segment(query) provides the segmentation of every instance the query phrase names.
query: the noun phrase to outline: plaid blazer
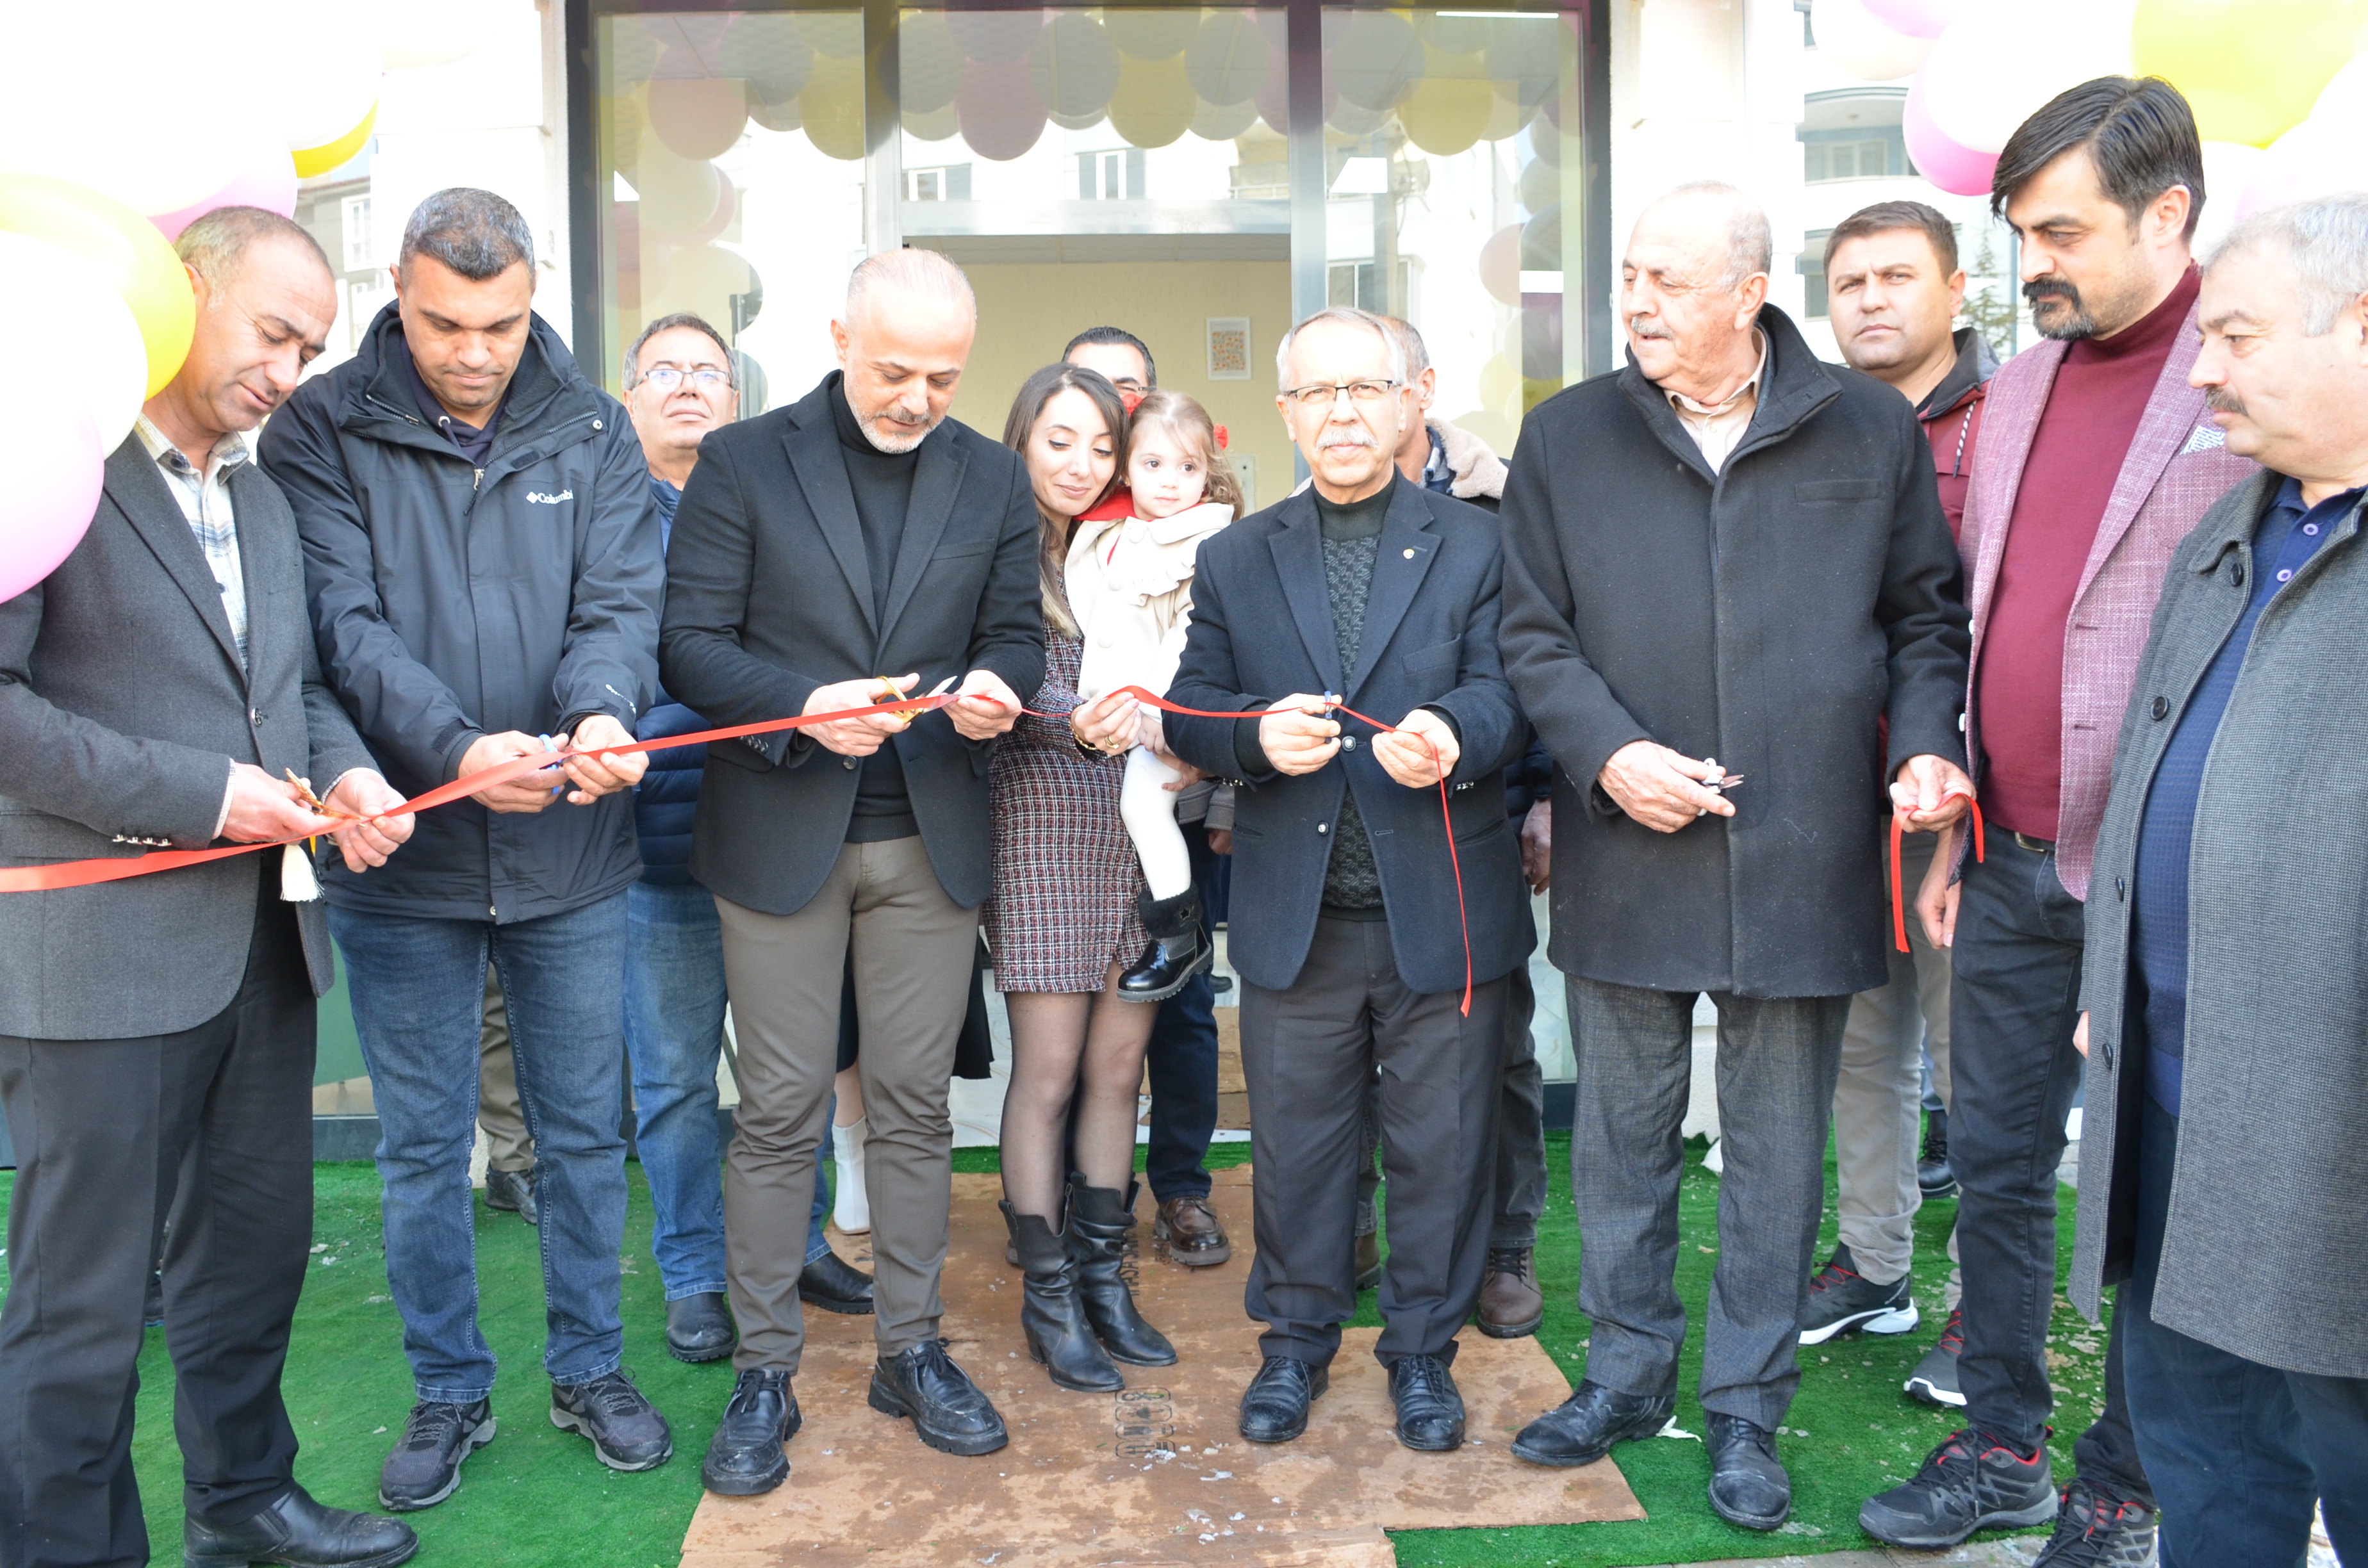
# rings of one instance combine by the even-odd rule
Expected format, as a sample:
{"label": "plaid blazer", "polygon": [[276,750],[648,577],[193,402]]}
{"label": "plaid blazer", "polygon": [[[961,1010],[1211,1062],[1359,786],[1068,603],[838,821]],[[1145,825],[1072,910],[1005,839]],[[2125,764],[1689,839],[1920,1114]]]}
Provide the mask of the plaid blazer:
{"label": "plaid blazer", "polygon": [[[2086,900],[2098,828],[2106,804],[2115,741],[2168,566],[2178,545],[2223,494],[2258,470],[2252,461],[2226,451],[2222,431],[2209,419],[2202,393],[2186,381],[2200,349],[2196,311],[2192,308],[2143,413],[2081,574],[2066,631],[2063,679],[2057,874],[2069,892]],[[1977,696],[1986,631],[2022,473],[2067,344],[2044,340],[2011,358],[1989,382],[1960,540],[1966,571],[1973,637],[1966,710],[1967,752],[1979,784],[1982,767]]]}

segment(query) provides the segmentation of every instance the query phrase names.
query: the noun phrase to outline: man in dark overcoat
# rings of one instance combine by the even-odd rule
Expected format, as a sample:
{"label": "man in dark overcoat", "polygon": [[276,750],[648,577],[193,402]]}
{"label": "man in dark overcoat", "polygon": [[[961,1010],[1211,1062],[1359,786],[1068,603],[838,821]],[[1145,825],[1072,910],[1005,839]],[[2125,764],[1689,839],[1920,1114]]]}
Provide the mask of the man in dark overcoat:
{"label": "man in dark overcoat", "polygon": [[1824,1146],[1850,995],[1884,980],[1883,878],[1864,819],[1885,786],[1918,831],[1952,820],[1965,783],[1958,727],[1967,646],[1957,559],[1912,407],[1878,380],[1816,361],[1790,319],[1767,303],[1768,220],[1732,187],[1682,186],[1640,217],[1622,265],[1629,365],[1550,399],[1530,416],[1504,497],[1507,675],[1556,762],[1552,959],[1566,974],[1577,1074],[1573,1175],[1585,1247],[1579,1301],[1595,1322],[1587,1377],[1570,1401],[1521,1433],[1514,1452],[1537,1463],[1582,1464],[1669,1419],[1685,1319],[1673,1282],[1692,1009],[1703,992],[1716,1003],[1723,1171],[1721,1240],[1701,1379],[1715,1510],[1733,1524],[1774,1529],[1789,1513],[1790,1485],[1772,1441],[1798,1381],[1793,1346],[1821,1207]]}
{"label": "man in dark overcoat", "polygon": [[2209,263],[2198,301],[2203,344],[2192,372],[2231,452],[2264,465],[2214,505],[2172,559],[2123,724],[2095,855],[2082,994],[2087,1088],[2072,1301],[2093,1320],[2112,1283],[2130,1419],[2160,1516],[2157,1549],[2163,1568],[2303,1560],[2317,1499],[2341,1560],[2368,1562],[2368,1145],[2357,1132],[2368,1092],[2368,971],[2358,938],[2368,838],[2358,801],[2368,767],[2368,563],[2360,539],[2368,480],[2368,197],[2351,195],[2271,211],[2241,222]]}

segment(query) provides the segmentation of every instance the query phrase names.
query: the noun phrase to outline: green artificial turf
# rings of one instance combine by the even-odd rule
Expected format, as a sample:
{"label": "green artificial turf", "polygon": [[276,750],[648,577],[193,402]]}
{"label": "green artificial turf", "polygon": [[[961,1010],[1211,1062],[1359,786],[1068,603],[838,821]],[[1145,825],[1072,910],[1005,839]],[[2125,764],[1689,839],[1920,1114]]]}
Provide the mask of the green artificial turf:
{"label": "green artificial turf", "polygon": [[[422,1564],[503,1564],[505,1568],[673,1568],[700,1493],[697,1465],[733,1381],[728,1360],[694,1368],[672,1360],[662,1346],[663,1290],[648,1250],[651,1217],[645,1184],[633,1167],[624,1268],[627,1368],[674,1424],[677,1457],[655,1472],[620,1476],[598,1466],[585,1441],[551,1427],[540,1360],[543,1313],[535,1233],[514,1217],[476,1209],[482,1329],[503,1364],[494,1401],[501,1437],[469,1460],[464,1485],[448,1503],[411,1519],[423,1540]],[[1907,1476],[1952,1422],[1900,1394],[1900,1381],[1938,1333],[1952,1200],[1928,1205],[1918,1219],[1918,1299],[1926,1325],[1897,1339],[1850,1338],[1805,1352],[1805,1378],[1778,1447],[1794,1478],[1793,1520],[1774,1539],[1730,1528],[1712,1517],[1703,1495],[1708,1466],[1700,1443],[1667,1437],[1621,1448],[1616,1460],[1650,1516],[1645,1521],[1546,1528],[1401,1532],[1393,1539],[1406,1568],[1599,1568],[1865,1548],[1854,1517],[1863,1496]],[[301,1443],[298,1477],[321,1500],[348,1508],[372,1506],[378,1469],[411,1403],[399,1322],[387,1292],[374,1167],[364,1163],[316,1166],[315,1254],[295,1326],[284,1390]],[[178,1461],[171,1427],[171,1374],[161,1331],[152,1331],[142,1359],[135,1460],[157,1560],[173,1561],[179,1544]],[[1571,1215],[1565,1133],[1549,1137],[1550,1201],[1537,1263],[1549,1307],[1539,1340],[1575,1382],[1583,1371],[1588,1323],[1575,1306],[1579,1245]],[[1681,1196],[1679,1287],[1691,1316],[1676,1421],[1689,1432],[1702,1429],[1695,1392],[1702,1309],[1715,1253],[1716,1176],[1702,1170],[1697,1139]],[[2056,1469],[2070,1473],[2070,1444],[2100,1403],[2103,1335],[2072,1312],[2059,1296],[2049,1359],[2058,1392]],[[994,1171],[994,1150],[960,1150],[956,1170]],[[1212,1167],[1247,1162],[1248,1144],[1216,1144]],[[1365,1293],[1356,1324],[1378,1324],[1372,1293]],[[2069,1194],[2058,1241],[2068,1263]],[[1820,1251],[1833,1242],[1829,1207]]]}

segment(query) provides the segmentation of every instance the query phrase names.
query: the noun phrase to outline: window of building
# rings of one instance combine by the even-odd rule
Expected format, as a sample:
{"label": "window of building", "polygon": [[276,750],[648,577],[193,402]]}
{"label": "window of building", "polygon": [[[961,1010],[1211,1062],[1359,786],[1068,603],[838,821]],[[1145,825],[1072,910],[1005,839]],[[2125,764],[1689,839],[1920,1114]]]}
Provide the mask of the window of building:
{"label": "window of building", "polygon": [[939,167],[906,169],[905,174],[905,199],[909,201],[969,200],[972,195],[971,165],[962,164]]}
{"label": "window of building", "polygon": [[373,251],[371,220],[371,198],[367,194],[344,199],[341,205],[341,228],[344,270],[353,272],[369,269],[373,264]]}
{"label": "window of building", "polygon": [[1808,183],[1883,176],[1891,173],[1888,141],[1878,137],[1861,140],[1808,142],[1804,146],[1805,178]]}
{"label": "window of building", "polygon": [[1128,148],[1078,153],[1078,194],[1081,199],[1142,199],[1145,197],[1146,161],[1144,149]]}

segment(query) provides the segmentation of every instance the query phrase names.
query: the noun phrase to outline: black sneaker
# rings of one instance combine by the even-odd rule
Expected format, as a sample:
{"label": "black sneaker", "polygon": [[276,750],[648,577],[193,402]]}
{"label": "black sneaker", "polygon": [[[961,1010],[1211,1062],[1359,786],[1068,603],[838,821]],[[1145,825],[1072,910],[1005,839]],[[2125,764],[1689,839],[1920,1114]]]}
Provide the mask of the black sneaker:
{"label": "black sneaker", "polygon": [[1928,1201],[1953,1196],[1958,1188],[1949,1159],[1946,1110],[1928,1112],[1925,1138],[1917,1165],[1917,1178],[1920,1195]]}
{"label": "black sneaker", "polygon": [[1958,1381],[1958,1362],[1964,1343],[1963,1309],[1952,1309],[1939,1340],[1921,1358],[1903,1386],[1906,1392],[1920,1402],[1938,1406],[1962,1409],[1967,1404]]}
{"label": "black sneaker", "polygon": [[484,1190],[484,1200],[488,1210],[518,1213],[529,1225],[539,1225],[539,1203],[536,1193],[533,1169],[523,1172],[487,1170]]}
{"label": "black sneaker", "polygon": [[2085,1479],[2076,1477],[2062,1494],[2053,1535],[2032,1562],[2032,1568],[2147,1568],[2156,1562],[2157,1516],[2155,1510],[2142,1504],[2114,1498],[2095,1489]]}
{"label": "black sneaker", "polygon": [[382,1465],[378,1503],[393,1513],[428,1508],[448,1498],[460,1484],[460,1467],[468,1455],[492,1440],[497,1431],[487,1399],[467,1406],[422,1401],[412,1408],[403,1435]]}
{"label": "black sneaker", "polygon": [[1849,1331],[1891,1335],[1913,1331],[1920,1320],[1911,1294],[1912,1276],[1906,1275],[1888,1285],[1875,1285],[1855,1271],[1854,1259],[1847,1245],[1838,1244],[1831,1258],[1812,1280],[1799,1327],[1799,1344],[1818,1345]]}
{"label": "black sneaker", "polygon": [[553,1426],[588,1437],[601,1463],[620,1471],[644,1471],[665,1463],[672,1455],[671,1430],[664,1415],[655,1410],[624,1372],[619,1371],[586,1384],[552,1386],[550,1418]]}
{"label": "black sneaker", "polygon": [[1982,1528],[2020,1528],[2047,1523],[2057,1516],[2057,1500],[2044,1440],[2028,1458],[1973,1429],[1961,1429],[1936,1448],[1910,1482],[1868,1500],[1859,1512],[1860,1526],[1877,1540],[1890,1545],[1929,1550],[1953,1547]]}

